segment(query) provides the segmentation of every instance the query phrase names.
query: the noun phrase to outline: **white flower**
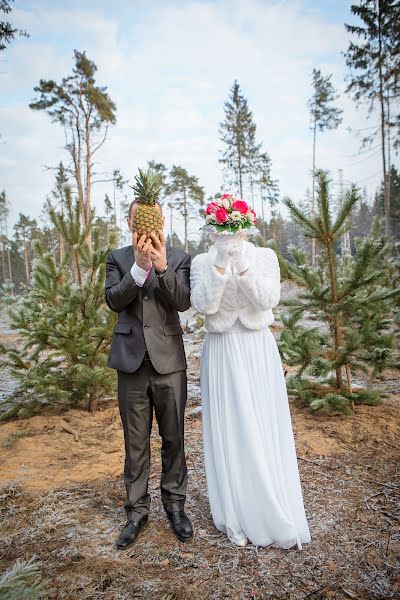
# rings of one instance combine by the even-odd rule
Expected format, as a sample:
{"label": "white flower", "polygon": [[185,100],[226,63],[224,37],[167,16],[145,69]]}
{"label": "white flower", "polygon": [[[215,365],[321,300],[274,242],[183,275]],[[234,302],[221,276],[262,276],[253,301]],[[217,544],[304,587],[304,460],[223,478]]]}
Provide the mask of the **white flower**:
{"label": "white flower", "polygon": [[232,211],[230,214],[230,219],[234,222],[240,222],[242,218],[242,213],[241,215],[240,211]]}
{"label": "white flower", "polygon": [[249,221],[253,223],[254,223],[255,219],[255,217],[253,213],[254,212],[248,211],[245,215],[245,216],[247,219]]}
{"label": "white flower", "polygon": [[209,223],[216,223],[216,219],[214,214],[210,214],[206,216],[206,222]]}
{"label": "white flower", "polygon": [[230,209],[231,207],[232,201],[231,197],[228,197],[223,199],[221,198],[220,197],[218,204],[219,204],[226,209]]}

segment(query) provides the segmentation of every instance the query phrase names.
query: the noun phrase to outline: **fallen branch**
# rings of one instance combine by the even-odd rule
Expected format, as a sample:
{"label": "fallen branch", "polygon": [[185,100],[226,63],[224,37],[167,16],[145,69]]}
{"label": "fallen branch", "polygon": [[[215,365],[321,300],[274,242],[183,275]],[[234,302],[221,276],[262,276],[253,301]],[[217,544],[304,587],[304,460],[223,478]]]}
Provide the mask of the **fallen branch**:
{"label": "fallen branch", "polygon": [[78,443],[79,439],[79,436],[77,432],[72,428],[64,421],[61,421],[61,428],[67,432],[73,435],[76,442],[77,441]]}

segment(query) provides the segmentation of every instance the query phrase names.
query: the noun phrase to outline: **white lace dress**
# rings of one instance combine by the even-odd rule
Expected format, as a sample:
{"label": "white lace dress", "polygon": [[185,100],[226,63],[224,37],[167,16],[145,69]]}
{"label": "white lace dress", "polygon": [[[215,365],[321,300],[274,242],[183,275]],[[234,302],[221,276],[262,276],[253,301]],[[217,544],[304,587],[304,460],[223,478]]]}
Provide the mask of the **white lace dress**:
{"label": "white lace dress", "polygon": [[[208,331],[202,348],[200,373],[202,406],[204,457],[209,501],[214,525],[235,543],[243,546],[249,541],[256,545],[289,548],[295,545],[301,551],[303,543],[309,542],[311,538],[305,513],[286,387],[281,360],[275,339],[267,325],[257,329],[249,329],[243,325],[240,318],[236,318],[233,325],[223,332]],[[193,301],[201,306],[198,284],[202,278],[195,261],[193,273]],[[231,279],[228,302],[234,296]]]}

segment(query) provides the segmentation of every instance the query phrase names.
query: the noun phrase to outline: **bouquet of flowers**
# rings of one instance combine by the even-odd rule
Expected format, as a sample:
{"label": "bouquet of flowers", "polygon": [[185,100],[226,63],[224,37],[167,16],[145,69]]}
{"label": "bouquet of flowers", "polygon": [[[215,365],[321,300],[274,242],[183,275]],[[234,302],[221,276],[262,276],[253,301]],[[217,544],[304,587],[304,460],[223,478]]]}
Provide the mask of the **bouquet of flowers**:
{"label": "bouquet of flowers", "polygon": [[227,193],[209,203],[206,208],[206,226],[207,230],[222,233],[236,233],[243,229],[249,229],[253,228],[256,221],[256,215],[254,211],[244,200],[235,198],[232,194]]}

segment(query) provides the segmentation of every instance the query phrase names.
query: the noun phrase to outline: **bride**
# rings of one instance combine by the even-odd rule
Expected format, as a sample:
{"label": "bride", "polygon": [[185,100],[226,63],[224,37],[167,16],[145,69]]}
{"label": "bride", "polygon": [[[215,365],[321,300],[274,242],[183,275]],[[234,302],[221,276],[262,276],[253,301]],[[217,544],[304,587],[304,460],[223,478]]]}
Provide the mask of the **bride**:
{"label": "bride", "polygon": [[236,545],[245,546],[249,541],[255,545],[289,548],[295,545],[300,550],[311,538],[305,513],[286,387],[280,357],[275,339],[269,328],[274,319],[272,310],[280,300],[280,271],[276,254],[271,248],[257,247],[247,239],[255,219],[255,212],[243,201],[226,194],[207,206],[207,228],[214,242],[208,252],[195,256],[191,268],[191,301],[194,308],[204,314],[207,333],[201,353],[200,374],[202,405],[204,455],[209,502],[214,525]]}

